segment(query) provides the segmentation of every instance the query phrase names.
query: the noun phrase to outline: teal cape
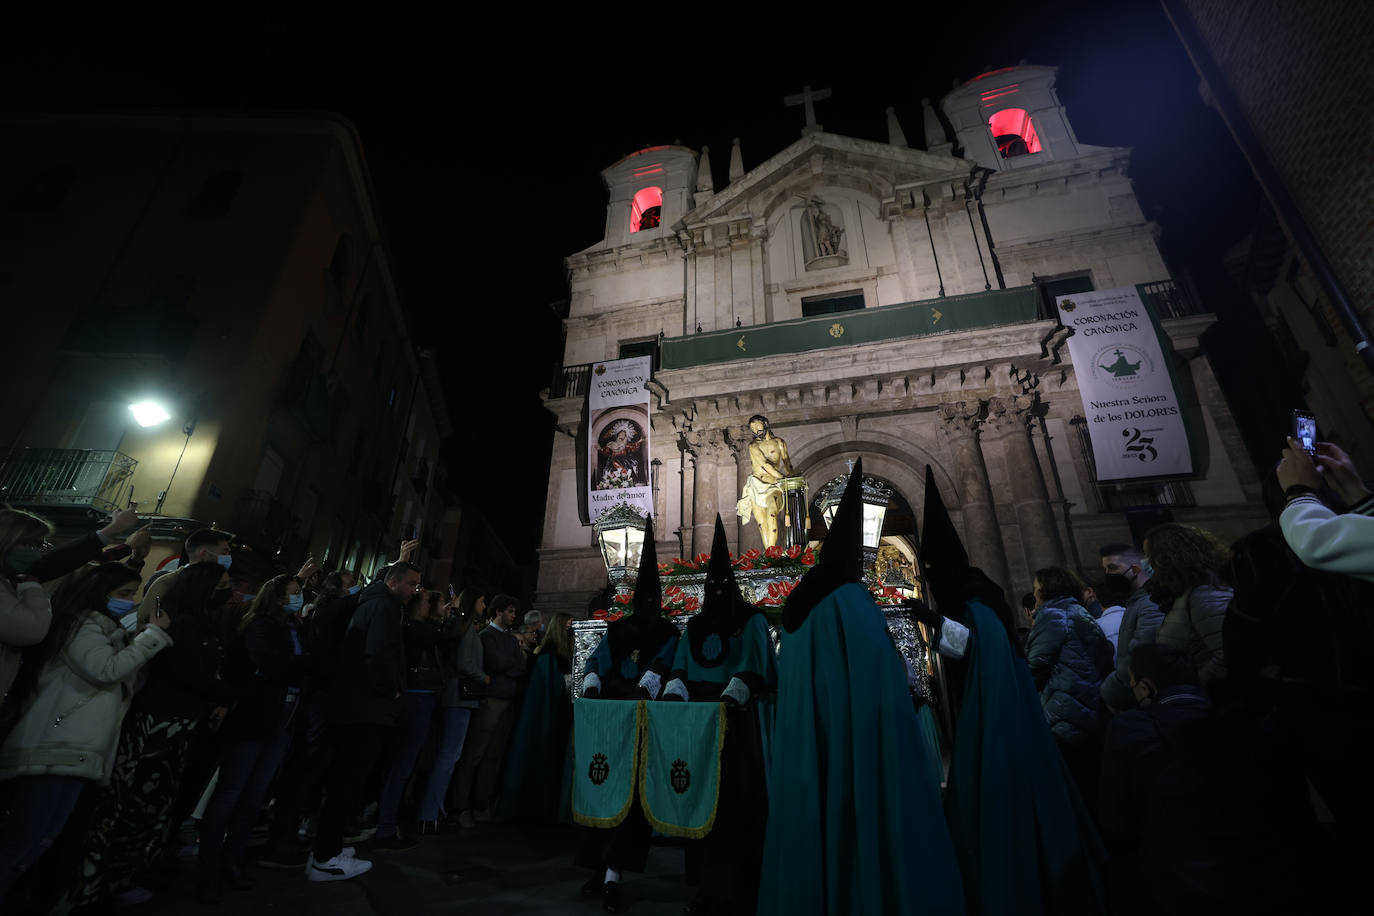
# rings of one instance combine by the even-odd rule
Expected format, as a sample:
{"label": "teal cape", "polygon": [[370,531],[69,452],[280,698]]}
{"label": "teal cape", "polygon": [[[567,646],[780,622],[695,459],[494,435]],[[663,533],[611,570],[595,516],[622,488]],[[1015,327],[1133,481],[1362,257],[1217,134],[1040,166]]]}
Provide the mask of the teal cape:
{"label": "teal cape", "polygon": [[558,818],[563,787],[569,775],[564,769],[573,712],[563,678],[569,668],[555,653],[549,652],[538,656],[530,677],[506,760],[503,786],[495,813],[502,818],[529,818],[552,822]]}
{"label": "teal cape", "polygon": [[758,910],[759,916],[813,914],[923,914],[963,914],[963,888],[940,800],[940,778],[922,736],[903,664],[881,613],[863,585],[849,583],[819,602],[794,633],[784,634],[779,659],[780,676],[773,744],[769,812]]}
{"label": "teal cape", "polygon": [[1089,815],[1073,784],[1051,733],[1026,662],[1015,655],[996,613],[980,602],[968,602],[965,622],[972,631],[964,698],[957,726],[946,798],[950,832],[959,857],[970,913],[979,916],[1032,916],[1036,914],[1088,914],[1105,912],[1101,867],[1105,856]]}

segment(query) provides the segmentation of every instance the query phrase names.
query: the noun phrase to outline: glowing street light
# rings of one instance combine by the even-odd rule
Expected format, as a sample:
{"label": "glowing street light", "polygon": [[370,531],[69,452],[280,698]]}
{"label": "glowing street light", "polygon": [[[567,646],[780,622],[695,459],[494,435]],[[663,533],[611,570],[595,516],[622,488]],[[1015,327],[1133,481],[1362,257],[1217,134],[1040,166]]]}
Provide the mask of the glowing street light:
{"label": "glowing street light", "polygon": [[170,415],[162,406],[152,401],[142,401],[129,405],[129,409],[140,426],[147,427],[156,425],[169,419]]}

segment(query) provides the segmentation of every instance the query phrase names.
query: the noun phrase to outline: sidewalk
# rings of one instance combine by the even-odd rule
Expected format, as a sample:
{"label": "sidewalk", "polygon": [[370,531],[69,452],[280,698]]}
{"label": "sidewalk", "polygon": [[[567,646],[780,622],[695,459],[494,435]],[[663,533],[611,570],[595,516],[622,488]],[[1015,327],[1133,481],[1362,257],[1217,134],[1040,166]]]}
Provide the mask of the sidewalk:
{"label": "sidewalk", "polygon": [[[591,872],[571,864],[578,833],[571,827],[544,828],[490,824],[460,833],[427,837],[409,851],[370,854],[363,844],[357,854],[374,862],[371,872],[348,882],[310,883],[303,874],[249,866],[257,886],[248,892],[229,892],[221,905],[211,907],[199,905],[194,898],[194,875],[189,865],[169,891],[145,905],[126,910],[124,916],[261,916],[272,913],[306,916],[408,916],[451,913],[466,916],[546,916],[603,913],[598,900],[581,900],[579,890]],[[679,847],[653,847],[645,875],[626,874],[623,885],[630,913],[645,916],[679,916],[692,891],[683,881],[683,855]],[[452,873],[461,867],[473,875],[463,879]]]}

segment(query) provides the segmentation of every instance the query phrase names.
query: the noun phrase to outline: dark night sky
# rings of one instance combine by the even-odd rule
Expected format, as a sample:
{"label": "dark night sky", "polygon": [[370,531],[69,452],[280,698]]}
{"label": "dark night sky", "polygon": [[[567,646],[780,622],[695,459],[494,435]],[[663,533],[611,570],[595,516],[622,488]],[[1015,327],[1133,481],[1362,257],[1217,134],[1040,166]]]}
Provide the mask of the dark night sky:
{"label": "dark night sky", "polygon": [[818,104],[818,118],[830,132],[885,141],[885,106],[894,106],[911,144],[921,145],[921,97],[938,100],[958,80],[1020,61],[1059,66],[1058,90],[1080,143],[1134,147],[1132,175],[1146,215],[1162,225],[1165,254],[1175,272],[1194,272],[1237,339],[1254,333],[1219,270],[1219,256],[1247,230],[1260,199],[1243,159],[1217,116],[1199,100],[1196,75],[1157,2],[1070,2],[1043,7],[1028,2],[983,4],[931,21],[919,13],[853,14],[851,22],[798,11],[795,22],[685,14],[672,20],[514,21],[349,16],[325,11],[245,26],[216,21],[138,25],[126,19],[84,24],[85,33],[35,28],[0,66],[10,92],[0,107],[25,110],[334,111],[354,121],[362,136],[403,301],[412,316],[416,339],[440,353],[457,427],[451,465],[461,473],[499,462],[531,483],[516,513],[503,511],[491,486],[469,488],[521,561],[532,559],[542,516],[551,425],[537,398],[559,356],[559,323],[549,305],[567,296],[561,258],[602,238],[605,199],[598,172],[635,148],[678,141],[693,148],[710,145],[717,189],[724,186],[732,137],[741,137],[745,168],[753,168],[797,138],[802,114],[780,103],[804,84],[833,89],[833,98]]}

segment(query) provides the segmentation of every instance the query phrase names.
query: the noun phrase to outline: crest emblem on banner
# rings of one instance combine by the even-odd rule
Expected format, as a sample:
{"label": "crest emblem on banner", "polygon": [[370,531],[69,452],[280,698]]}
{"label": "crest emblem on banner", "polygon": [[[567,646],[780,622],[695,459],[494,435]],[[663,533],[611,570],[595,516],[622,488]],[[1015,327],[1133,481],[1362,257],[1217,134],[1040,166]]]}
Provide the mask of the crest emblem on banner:
{"label": "crest emblem on banner", "polygon": [[691,774],[686,762],[681,759],[677,759],[672,763],[670,774],[670,783],[675,791],[679,794],[685,793],[690,786]]}
{"label": "crest emblem on banner", "polygon": [[589,778],[593,784],[599,786],[605,783],[609,775],[609,769],[608,760],[605,754],[594,754],[589,766],[588,773]]}

